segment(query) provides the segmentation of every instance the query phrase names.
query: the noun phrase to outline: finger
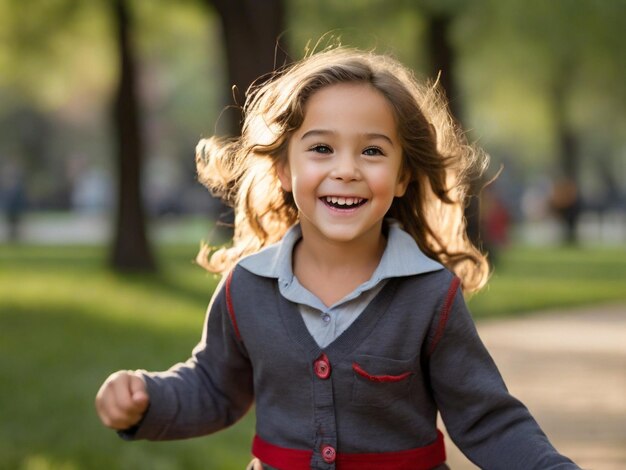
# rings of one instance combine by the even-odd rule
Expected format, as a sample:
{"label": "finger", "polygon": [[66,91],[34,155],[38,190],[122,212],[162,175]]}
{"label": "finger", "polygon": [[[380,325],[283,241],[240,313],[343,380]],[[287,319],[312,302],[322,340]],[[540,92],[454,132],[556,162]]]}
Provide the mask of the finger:
{"label": "finger", "polygon": [[104,425],[117,430],[125,429],[134,425],[140,420],[147,405],[147,395],[143,398],[139,397],[139,403],[135,403],[132,397],[131,385],[131,381],[134,377],[132,373],[125,371],[120,371],[110,376],[105,382],[98,393],[96,401],[96,407],[100,418]]}
{"label": "finger", "polygon": [[116,396],[117,392],[115,386],[116,382],[120,381],[123,374],[121,371],[110,375],[104,382],[97,393],[95,402],[97,411],[100,418],[105,425],[110,426],[112,418],[111,417],[112,413],[117,409],[117,400]]}
{"label": "finger", "polygon": [[135,405],[135,409],[139,412],[143,412],[148,407],[149,401],[149,396],[147,392],[145,382],[142,376],[137,373],[133,373],[129,378],[130,383],[129,384],[130,392],[132,401]]}
{"label": "finger", "polygon": [[130,371],[114,383],[116,390],[114,395],[116,400],[112,409],[113,425],[115,429],[125,429],[135,425],[141,420],[148,406],[149,398],[145,389],[145,385],[142,378]]}
{"label": "finger", "polygon": [[114,429],[118,429],[126,418],[126,413],[120,408],[119,404],[124,402],[124,387],[122,383],[126,381],[125,372],[121,371],[110,375],[104,382],[98,391],[96,398],[96,409],[101,420],[104,425]]}
{"label": "finger", "polygon": [[136,407],[133,401],[131,384],[132,376],[130,372],[124,371],[117,374],[113,380],[111,380],[110,386],[112,391],[113,403],[121,410],[129,412],[134,412]]}
{"label": "finger", "polygon": [[263,470],[263,468],[262,464],[260,460],[256,458],[255,458],[247,465],[246,470]]}

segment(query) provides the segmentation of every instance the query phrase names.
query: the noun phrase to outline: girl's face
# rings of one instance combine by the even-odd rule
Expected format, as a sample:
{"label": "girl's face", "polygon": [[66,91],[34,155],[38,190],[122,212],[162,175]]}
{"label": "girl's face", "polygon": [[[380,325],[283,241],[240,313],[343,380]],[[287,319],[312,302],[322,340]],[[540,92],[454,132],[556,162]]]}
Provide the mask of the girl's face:
{"label": "girl's face", "polygon": [[310,97],[306,105],[304,121],[291,137],[288,148],[288,161],[277,168],[283,189],[292,193],[298,209],[304,238],[311,240],[314,236],[318,241],[348,242],[368,240],[378,242],[382,232],[382,220],[396,196],[403,196],[409,180],[401,176],[402,152],[392,107],[381,93],[370,85],[357,83],[346,83],[327,86]]}

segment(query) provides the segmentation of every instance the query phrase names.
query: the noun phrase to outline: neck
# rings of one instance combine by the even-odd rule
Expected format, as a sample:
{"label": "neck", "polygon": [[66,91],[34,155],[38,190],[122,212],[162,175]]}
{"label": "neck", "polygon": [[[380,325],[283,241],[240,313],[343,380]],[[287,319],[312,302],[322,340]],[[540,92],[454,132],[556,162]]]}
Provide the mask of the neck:
{"label": "neck", "polygon": [[386,239],[382,232],[382,223],[378,230],[373,230],[364,236],[347,242],[335,241],[317,237],[315,233],[311,233],[303,227],[303,237],[296,247],[294,255],[294,271],[301,271],[305,267],[309,272],[314,271],[319,275],[332,277],[349,275],[351,277],[363,278],[363,281],[369,279],[378,265],[386,246]]}

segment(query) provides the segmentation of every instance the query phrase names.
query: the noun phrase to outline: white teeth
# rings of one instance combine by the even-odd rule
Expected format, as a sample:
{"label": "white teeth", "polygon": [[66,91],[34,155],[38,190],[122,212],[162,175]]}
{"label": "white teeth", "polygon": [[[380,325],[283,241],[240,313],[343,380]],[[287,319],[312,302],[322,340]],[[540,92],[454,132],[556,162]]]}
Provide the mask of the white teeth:
{"label": "white teeth", "polygon": [[352,197],[344,197],[330,196],[326,196],[325,198],[328,203],[343,205],[349,206],[353,205],[358,204],[363,200],[362,198]]}

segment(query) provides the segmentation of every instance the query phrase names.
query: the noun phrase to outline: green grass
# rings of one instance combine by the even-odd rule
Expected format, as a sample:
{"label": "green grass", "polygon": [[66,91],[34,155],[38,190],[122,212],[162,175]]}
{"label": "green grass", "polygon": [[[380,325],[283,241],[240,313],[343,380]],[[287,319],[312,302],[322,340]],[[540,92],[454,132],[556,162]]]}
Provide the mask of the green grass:
{"label": "green grass", "polygon": [[542,248],[514,247],[501,255],[486,288],[471,298],[469,304],[475,318],[493,317],[609,302],[626,302],[626,248],[617,247],[577,248],[570,247],[564,248],[548,247]]}
{"label": "green grass", "polygon": [[75,247],[50,248],[49,247],[0,247],[0,470],[84,469],[242,469],[249,460],[253,423],[252,415],[226,431],[210,438],[157,444],[145,442],[126,443],[99,424],[93,406],[94,396],[100,384],[109,373],[122,368],[167,369],[171,364],[185,359],[200,336],[205,310],[216,280],[191,263],[197,247],[169,248],[163,253],[162,274],[157,276],[117,275],[103,268],[105,252],[97,248]]}
{"label": "green grass", "polygon": [[[249,449],[253,431],[253,414],[230,429],[210,437],[169,443],[125,442],[99,424],[93,406],[94,396],[103,379],[112,371],[123,368],[165,369],[174,363],[185,359],[200,336],[204,313],[216,280],[192,263],[196,246],[167,247],[160,250],[161,275],[117,275],[105,268],[105,250],[98,247],[72,246],[64,247],[0,246],[0,469],[14,470],[81,469],[194,469],[241,470],[249,460]],[[543,249],[517,248],[503,255],[488,288],[470,300],[470,307],[477,318],[609,301],[626,301],[626,249]]]}

